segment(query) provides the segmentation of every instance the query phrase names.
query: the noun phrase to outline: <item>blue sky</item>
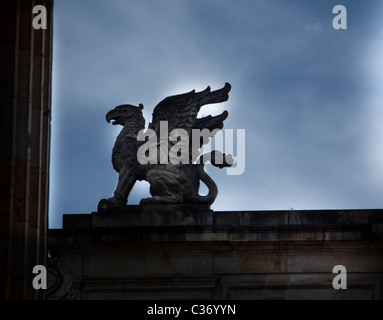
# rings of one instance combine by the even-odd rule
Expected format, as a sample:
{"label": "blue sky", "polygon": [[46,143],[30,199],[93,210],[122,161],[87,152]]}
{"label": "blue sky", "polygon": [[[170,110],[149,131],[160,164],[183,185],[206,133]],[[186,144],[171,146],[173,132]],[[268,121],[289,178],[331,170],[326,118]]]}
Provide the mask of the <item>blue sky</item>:
{"label": "blue sky", "polygon": [[[202,114],[216,114],[228,109],[229,115],[224,128],[246,130],[246,168],[243,175],[227,176],[224,171],[213,167],[207,170],[219,186],[219,194],[212,208],[218,210],[353,209],[383,207],[383,2],[379,0],[360,1],[354,0],[331,1],[325,0],[156,0],[56,0],[54,11],[54,46],[49,226],[60,229],[63,213],[89,213],[96,210],[98,201],[113,194],[118,176],[111,166],[111,153],[115,139],[121,127],[115,127],[105,122],[105,114],[116,105],[143,103],[147,125],[151,120],[151,114],[156,104],[167,96],[193,90],[202,90],[209,85],[214,89],[221,88],[226,81],[232,84],[229,101],[201,109]],[[347,30],[334,30],[332,7],[342,3],[347,9]],[[149,196],[147,182],[137,183],[129,198],[129,204],[137,204],[141,198]]]}

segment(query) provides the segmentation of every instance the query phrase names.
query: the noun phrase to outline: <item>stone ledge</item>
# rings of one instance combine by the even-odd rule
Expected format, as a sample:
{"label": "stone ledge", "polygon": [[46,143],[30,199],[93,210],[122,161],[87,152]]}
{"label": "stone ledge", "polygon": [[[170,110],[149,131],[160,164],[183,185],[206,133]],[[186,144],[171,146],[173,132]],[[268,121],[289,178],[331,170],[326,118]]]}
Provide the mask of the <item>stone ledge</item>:
{"label": "stone ledge", "polygon": [[379,241],[383,239],[381,224],[383,214],[383,210],[317,210],[295,211],[242,211],[214,212],[207,207],[179,206],[161,206],[130,206],[123,212],[64,215],[63,229],[57,229],[49,230],[49,247],[60,245],[92,244],[141,243],[200,242],[236,242],[321,241]]}
{"label": "stone ledge", "polygon": [[293,226],[337,226],[368,225],[373,222],[377,225],[383,222],[383,209],[357,210],[302,210],[270,211],[212,211],[208,206],[196,205],[153,205],[137,206],[129,205],[124,209],[113,212],[105,213],[94,212],[91,214],[64,214],[63,219],[63,229],[92,228],[107,228],[111,227],[116,228],[138,226],[136,227],[183,226],[239,226],[262,227]]}
{"label": "stone ledge", "polygon": [[302,241],[306,242],[315,241],[378,241],[383,239],[382,235],[378,233],[373,233],[371,227],[367,226],[326,227],[316,226],[309,227],[305,226],[267,227],[224,227],[179,226],[175,227],[132,227],[110,228],[96,228],[61,229],[50,230],[49,235],[49,246],[65,245],[88,244],[107,244],[130,243],[158,243],[181,242],[257,242]]}

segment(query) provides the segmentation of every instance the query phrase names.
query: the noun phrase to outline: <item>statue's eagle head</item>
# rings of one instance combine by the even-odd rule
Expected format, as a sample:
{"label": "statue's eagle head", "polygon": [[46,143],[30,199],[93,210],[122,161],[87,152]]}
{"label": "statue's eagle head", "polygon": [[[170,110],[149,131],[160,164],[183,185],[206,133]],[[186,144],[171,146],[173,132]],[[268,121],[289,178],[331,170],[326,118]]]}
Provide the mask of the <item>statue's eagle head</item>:
{"label": "statue's eagle head", "polygon": [[120,105],[109,111],[106,115],[106,121],[109,123],[111,120],[113,125],[123,125],[128,121],[135,121],[143,119],[143,116],[142,111],[144,107],[141,103],[137,106],[125,104],[126,105]]}

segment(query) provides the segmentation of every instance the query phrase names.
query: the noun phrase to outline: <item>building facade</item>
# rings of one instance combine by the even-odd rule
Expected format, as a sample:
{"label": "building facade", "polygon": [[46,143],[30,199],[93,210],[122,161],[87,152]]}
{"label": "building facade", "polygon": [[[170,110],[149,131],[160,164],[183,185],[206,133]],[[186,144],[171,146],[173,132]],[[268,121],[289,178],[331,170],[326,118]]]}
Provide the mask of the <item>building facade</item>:
{"label": "building facade", "polygon": [[[64,215],[63,229],[49,230],[49,249],[54,260],[60,265],[68,280],[57,292],[53,292],[48,298],[57,299],[187,299],[247,300],[270,299],[285,300],[310,299],[383,300],[383,210],[343,210],[214,212],[204,208],[191,208],[187,206],[129,206],[126,211],[114,213],[94,213],[86,215]],[[340,266],[346,271],[343,284],[336,268]],[[337,284],[346,285],[346,289],[337,289]]]}

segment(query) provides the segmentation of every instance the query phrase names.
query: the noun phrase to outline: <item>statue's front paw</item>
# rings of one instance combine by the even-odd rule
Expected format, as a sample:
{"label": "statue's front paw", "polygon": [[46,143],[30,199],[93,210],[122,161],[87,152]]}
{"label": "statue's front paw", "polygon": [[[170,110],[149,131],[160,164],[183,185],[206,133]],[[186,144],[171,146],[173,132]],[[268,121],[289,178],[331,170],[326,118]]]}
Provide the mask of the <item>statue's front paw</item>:
{"label": "statue's front paw", "polygon": [[99,201],[98,208],[98,212],[105,212],[124,207],[126,204],[121,200],[119,200],[114,198],[110,198],[108,199],[102,199]]}

